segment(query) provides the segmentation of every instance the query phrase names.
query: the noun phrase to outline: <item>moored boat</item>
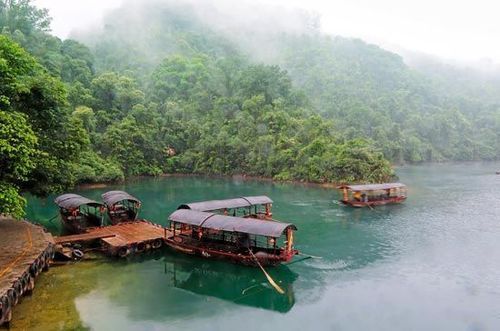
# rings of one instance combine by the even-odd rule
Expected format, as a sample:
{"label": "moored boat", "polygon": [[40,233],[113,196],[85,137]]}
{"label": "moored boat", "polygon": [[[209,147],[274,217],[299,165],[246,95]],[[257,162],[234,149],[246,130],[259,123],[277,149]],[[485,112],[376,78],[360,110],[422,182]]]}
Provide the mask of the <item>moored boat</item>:
{"label": "moored boat", "polygon": [[343,196],[340,202],[351,207],[369,207],[395,203],[400,203],[406,200],[407,196],[407,190],[406,185],[399,183],[385,183],[381,184],[353,185],[344,185],[337,187],[343,191]]}
{"label": "moored boat", "polygon": [[104,215],[106,208],[103,204],[79,195],[69,193],[57,197],[54,202],[58,205],[65,233],[81,233],[85,232],[87,228],[91,227],[102,226],[104,221]]}
{"label": "moored boat", "polygon": [[103,201],[107,208],[108,214],[110,220],[113,225],[124,222],[136,221],[141,205],[141,201],[128,193],[123,191],[110,191],[102,194]]}
{"label": "moored boat", "polygon": [[[55,199],[59,207],[63,225],[66,231],[63,235],[55,238],[58,252],[70,259],[75,258],[79,259],[83,257],[83,253],[89,249],[97,249],[112,256],[126,257],[130,254],[142,253],[146,251],[158,249],[164,246],[164,239],[166,231],[162,226],[154,224],[146,220],[137,219],[140,206],[140,201],[127,193],[122,191],[111,191],[102,195],[106,205],[75,194],[65,194]],[[112,224],[105,224],[104,217],[107,209]]]}
{"label": "moored boat", "polygon": [[174,249],[184,253],[209,258],[224,259],[236,263],[252,266],[258,266],[259,262],[262,266],[274,266],[291,260],[298,252],[293,246],[293,231],[297,230],[296,226],[290,223],[284,223],[270,220],[266,221],[250,218],[235,217],[186,209],[179,209],[169,216],[170,227],[165,238],[166,244]]}
{"label": "moored boat", "polygon": [[241,197],[229,199],[194,202],[180,205],[177,209],[187,209],[205,212],[212,212],[230,216],[251,217],[261,219],[272,219],[272,214],[271,210],[273,201],[268,196],[248,196],[246,197]]}

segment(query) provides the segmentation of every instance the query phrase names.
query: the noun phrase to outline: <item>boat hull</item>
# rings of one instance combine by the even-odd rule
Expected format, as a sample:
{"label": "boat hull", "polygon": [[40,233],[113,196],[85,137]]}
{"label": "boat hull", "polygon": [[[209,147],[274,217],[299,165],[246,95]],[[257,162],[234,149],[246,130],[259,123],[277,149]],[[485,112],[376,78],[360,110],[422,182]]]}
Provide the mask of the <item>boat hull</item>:
{"label": "boat hull", "polygon": [[346,205],[357,208],[369,207],[385,205],[390,204],[395,204],[404,202],[406,199],[406,197],[393,197],[393,198],[381,200],[375,200],[364,202],[363,201],[341,200],[339,201]]}
{"label": "boat hull", "polygon": [[65,234],[78,234],[86,232],[87,225],[86,224],[76,223],[65,220],[64,220],[60,223],[62,223],[62,233]]}
{"label": "boat hull", "polygon": [[207,247],[195,246],[176,241],[171,238],[167,238],[165,241],[166,245],[177,251],[187,254],[205,258],[225,260],[230,262],[254,267],[258,267],[256,260],[263,266],[276,266],[284,262],[289,262],[298,251],[294,250],[289,254],[284,254],[276,255],[260,252],[255,253],[255,258],[249,254],[245,254],[223,251]]}

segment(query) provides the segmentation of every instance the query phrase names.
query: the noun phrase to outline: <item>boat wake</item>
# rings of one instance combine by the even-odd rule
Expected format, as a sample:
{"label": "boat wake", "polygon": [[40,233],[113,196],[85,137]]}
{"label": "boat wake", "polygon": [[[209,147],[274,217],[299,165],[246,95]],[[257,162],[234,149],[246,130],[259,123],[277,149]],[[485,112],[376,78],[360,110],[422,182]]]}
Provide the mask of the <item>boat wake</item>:
{"label": "boat wake", "polygon": [[349,262],[344,260],[326,261],[322,259],[312,259],[305,262],[307,266],[324,271],[339,271],[347,269],[353,264]]}

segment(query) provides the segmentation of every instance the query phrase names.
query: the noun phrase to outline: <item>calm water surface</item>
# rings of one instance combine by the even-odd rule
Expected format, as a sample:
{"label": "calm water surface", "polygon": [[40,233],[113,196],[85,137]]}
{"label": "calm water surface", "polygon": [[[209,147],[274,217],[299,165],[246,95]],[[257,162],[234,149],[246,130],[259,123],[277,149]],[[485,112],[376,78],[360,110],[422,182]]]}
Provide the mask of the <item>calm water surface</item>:
{"label": "calm water surface", "polygon": [[[409,187],[409,199],[402,205],[381,207],[374,210],[354,210],[337,204],[338,193],[331,189],[264,182],[199,178],[171,178],[143,179],[122,185],[76,192],[97,200],[104,191],[121,188],[143,200],[142,217],[164,224],[168,215],[182,202],[262,194],[269,195],[274,201],[273,212],[277,219],[292,221],[297,225],[296,247],[306,253],[323,257],[268,270],[287,292],[280,296],[268,285],[260,270],[185,256],[167,250],[154,254],[122,261],[103,258],[54,268],[41,276],[33,296],[25,299],[15,310],[11,329],[55,330],[60,329],[132,330],[426,330],[500,330],[500,177],[493,174],[500,164],[453,164],[400,167],[397,174]],[[47,200],[29,199],[29,218],[43,222],[53,233],[58,231],[58,220],[49,221],[57,212],[51,197]]]}

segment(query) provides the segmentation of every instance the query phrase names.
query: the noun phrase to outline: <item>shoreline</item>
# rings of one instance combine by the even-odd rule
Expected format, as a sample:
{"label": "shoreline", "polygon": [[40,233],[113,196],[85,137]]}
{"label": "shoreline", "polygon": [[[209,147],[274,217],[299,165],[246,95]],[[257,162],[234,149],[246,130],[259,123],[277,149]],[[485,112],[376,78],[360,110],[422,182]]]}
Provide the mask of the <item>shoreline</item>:
{"label": "shoreline", "polygon": [[246,181],[256,181],[280,184],[289,184],[305,186],[325,188],[328,189],[336,189],[341,183],[328,182],[324,183],[314,182],[302,180],[290,180],[284,181],[280,180],[276,180],[270,177],[240,174],[228,175],[217,175],[186,173],[166,173],[156,176],[140,175],[128,177],[122,181],[112,182],[84,183],[75,185],[75,188],[82,189],[88,189],[105,188],[112,185],[121,184],[147,178],[172,178],[195,177],[217,179],[228,179]]}
{"label": "shoreline", "polygon": [[[110,182],[84,183],[78,184],[73,187],[77,188],[88,189],[103,188],[117,184],[125,183],[145,178],[166,178],[170,177],[174,178],[191,177],[200,177],[218,179],[249,180],[265,182],[270,182],[278,184],[283,183],[298,185],[324,188],[331,189],[336,189],[338,186],[347,183],[335,182],[315,182],[303,180],[276,180],[270,177],[241,174],[226,175],[187,173],[164,173],[157,176],[143,175],[132,176],[127,178],[122,181]],[[424,162],[416,164],[405,163],[401,164],[394,164],[391,166],[395,169],[409,166],[439,165],[468,164],[479,163],[494,164],[500,162],[497,160],[486,160],[472,161],[452,161],[430,162]],[[348,184],[359,184],[358,182]],[[393,179],[397,181],[397,176]]]}

